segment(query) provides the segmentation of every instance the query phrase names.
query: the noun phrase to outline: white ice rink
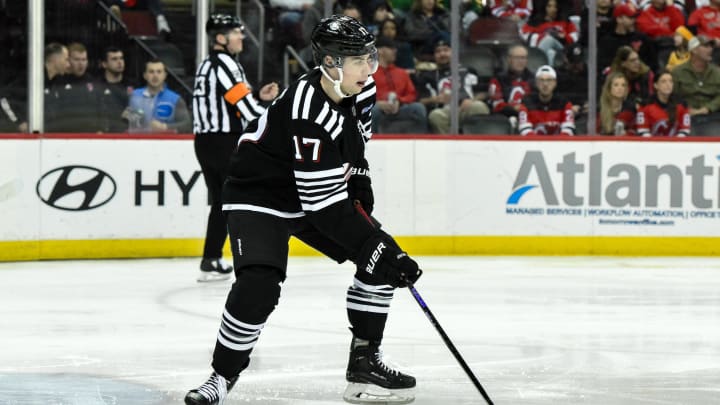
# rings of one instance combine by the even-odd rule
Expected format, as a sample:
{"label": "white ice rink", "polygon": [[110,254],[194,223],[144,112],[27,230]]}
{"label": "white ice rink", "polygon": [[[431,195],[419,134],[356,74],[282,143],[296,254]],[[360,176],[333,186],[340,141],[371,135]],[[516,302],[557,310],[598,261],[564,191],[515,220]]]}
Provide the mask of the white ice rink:
{"label": "white ice rink", "polygon": [[[573,404],[623,405],[630,404],[720,404],[720,258],[561,258],[423,257],[418,259],[426,273],[416,286],[496,404],[528,405]],[[199,259],[158,259],[154,260],[70,261],[0,263],[0,404],[77,405],[114,404],[132,405],[181,404],[185,392],[203,382],[210,372],[209,364],[220,314],[230,283],[200,284],[194,282]],[[349,338],[345,309],[345,293],[352,276],[352,267],[318,258],[292,258],[279,305],[262,334],[249,369],[243,374],[225,404],[321,405],[341,404]],[[482,399],[408,292],[397,291],[387,327],[384,349],[389,362],[416,376],[418,383],[416,404],[484,404]]]}

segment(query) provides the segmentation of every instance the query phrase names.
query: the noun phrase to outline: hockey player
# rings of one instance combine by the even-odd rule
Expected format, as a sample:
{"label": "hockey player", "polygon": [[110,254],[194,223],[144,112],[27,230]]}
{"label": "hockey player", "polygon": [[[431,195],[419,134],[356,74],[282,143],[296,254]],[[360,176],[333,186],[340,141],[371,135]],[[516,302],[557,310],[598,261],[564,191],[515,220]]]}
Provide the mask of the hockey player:
{"label": "hockey player", "polygon": [[243,370],[249,366],[250,355],[269,316],[276,306],[286,274],[289,236],[294,236],[338,262],[352,260],[357,267],[352,286],[348,287],[346,303],[352,334],[346,378],[349,383],[344,395],[346,401],[358,403],[407,403],[413,400],[412,390],[416,383],[413,377],[389,368],[382,360],[380,346],[394,290],[418,279],[422,273],[417,264],[400,249],[391,236],[381,230],[352,205],[357,200],[368,214],[373,210],[373,197],[367,162],[364,156],[365,143],[371,136],[371,109],[375,101],[375,86],[371,76],[377,68],[375,40],[365,27],[350,17],[334,15],[321,21],[312,32],[311,44],[318,67],[302,77],[275,100],[265,113],[244,132],[232,157],[228,176],[223,191],[223,210],[227,215],[236,279],[227,298],[213,356],[213,372],[206,382],[186,395],[185,404],[221,404]]}

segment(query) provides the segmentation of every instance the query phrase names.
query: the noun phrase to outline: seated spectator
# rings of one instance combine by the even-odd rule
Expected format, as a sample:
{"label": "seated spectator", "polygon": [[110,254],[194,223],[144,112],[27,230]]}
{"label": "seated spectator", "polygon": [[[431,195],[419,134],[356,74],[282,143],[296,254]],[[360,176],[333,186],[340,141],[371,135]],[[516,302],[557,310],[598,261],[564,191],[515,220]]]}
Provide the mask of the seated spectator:
{"label": "seated spectator", "polygon": [[44,127],[46,132],[66,132],[68,123],[66,109],[71,104],[66,92],[67,79],[66,75],[70,68],[68,49],[64,45],[54,42],[47,45],[44,52],[45,60],[44,117],[45,123]]}
{"label": "seated spectator", "polygon": [[528,62],[528,50],[523,44],[518,44],[510,47],[507,52],[507,71],[491,79],[488,94],[493,113],[498,114],[502,114],[508,117],[516,117],[521,108],[523,99],[532,93],[532,85],[534,74],[527,68]]}
{"label": "seated spectator", "polygon": [[533,9],[533,4],[532,0],[490,0],[491,14],[498,18],[506,18],[518,23],[528,19],[532,13]]}
{"label": "seated spectator", "polygon": [[376,37],[380,35],[381,26],[384,21],[389,19],[394,20],[394,15],[392,11],[392,6],[386,1],[382,1],[380,2],[376,2],[373,6],[365,24],[369,31],[375,35]]}
{"label": "seated spectator", "polygon": [[673,97],[673,78],[671,73],[666,70],[656,75],[655,84],[655,96],[645,105],[640,108],[637,115],[637,128],[638,134],[644,137],[655,136],[673,136],[684,137],[690,135],[691,125],[691,119],[687,108],[684,103],[677,100]]}
{"label": "seated spectator", "polygon": [[586,112],[588,99],[588,82],[589,76],[583,48],[580,44],[575,44],[565,49],[563,64],[556,70],[558,77],[558,85],[555,92],[560,96],[570,101],[573,105],[573,109],[576,115]]}
{"label": "seated spectator", "polygon": [[[434,42],[434,56],[436,69],[420,72],[417,77],[417,88],[421,95],[420,101],[429,111],[428,119],[431,129],[436,133],[450,133],[450,103],[452,90],[450,60],[452,53],[448,37],[440,35]],[[455,86],[459,91],[460,122],[476,115],[487,115],[490,111],[483,101],[475,100],[475,92],[477,91],[478,79],[476,74],[463,66],[459,66],[459,71],[461,86]]]}
{"label": "seated spectator", "polygon": [[278,12],[278,27],[285,38],[294,39],[294,43],[298,44],[297,40],[302,39],[302,28],[301,23],[304,11],[312,7],[314,0],[270,0],[269,3]]}
{"label": "seated spectator", "polygon": [[599,110],[599,118],[597,121],[597,133],[601,135],[612,135],[619,136],[636,134],[636,108],[635,104],[627,99],[629,91],[627,78],[621,72],[614,72],[608,76],[602,88],[600,97]]}
{"label": "seated spectator", "polygon": [[684,25],[676,29],[673,39],[675,49],[670,53],[666,67],[667,71],[672,71],[674,67],[687,61],[690,57],[688,46],[689,40],[693,38],[693,35]]}
{"label": "seated spectator", "polygon": [[685,18],[681,11],[675,7],[667,5],[666,0],[650,0],[650,6],[640,12],[636,22],[638,31],[645,33],[647,36],[655,40],[665,39],[669,43],[676,29],[684,24]]}
{"label": "seated spectator", "polygon": [[653,71],[657,70],[657,49],[654,43],[646,35],[636,31],[635,26],[635,22],[636,10],[624,4],[614,6],[613,15],[615,19],[615,27],[612,34],[598,37],[597,59],[599,72],[609,66],[612,62],[618,49],[623,46],[629,46],[640,55],[641,60],[645,62]]}
{"label": "seated spectator", "polygon": [[342,13],[343,15],[351,17],[358,21],[363,21],[363,18],[362,13],[359,7],[351,3],[347,3],[342,9]]}
{"label": "seated spectator", "polygon": [[708,38],[702,35],[698,35],[689,41],[690,60],[675,67],[672,72],[675,93],[689,105],[689,112],[693,117],[694,123],[701,123],[712,120],[720,122],[720,68],[712,62],[713,42]]}
{"label": "seated spectator", "polygon": [[65,108],[67,121],[69,121],[66,130],[74,132],[96,132],[98,129],[95,81],[88,72],[88,57],[86,48],[82,43],[75,42],[68,45],[70,70],[66,77],[66,85],[65,92],[68,102]]}
{"label": "seated spectator", "polygon": [[0,88],[0,133],[15,132],[25,133],[28,132],[28,124],[25,115],[24,103],[26,88],[16,86],[8,85]]}
{"label": "seated spectator", "polygon": [[427,113],[425,107],[417,101],[417,94],[414,86],[407,71],[394,65],[397,51],[393,41],[380,36],[376,42],[379,64],[378,70],[373,76],[376,86],[376,103],[372,111],[372,129],[373,133],[387,132],[387,125],[392,122],[406,121],[406,125],[401,128],[396,128],[391,132],[402,133],[427,133]]}
{"label": "seated spectator", "polygon": [[537,92],[532,94],[523,101],[523,105],[519,114],[519,121],[518,128],[521,135],[555,135],[559,134],[574,135],[575,130],[574,115],[571,103],[554,96],[554,91],[557,84],[557,73],[550,65],[544,65],[538,69],[535,76]]}
{"label": "seated spectator", "polygon": [[535,47],[542,50],[547,56],[548,64],[552,66],[555,62],[555,57],[558,52],[563,52],[566,46],[577,42],[579,38],[577,27],[560,13],[557,0],[548,0],[545,7],[544,11],[531,18],[527,23],[523,24],[520,30],[520,34],[530,47]]}
{"label": "seated spectator", "polygon": [[379,37],[384,37],[394,41],[397,48],[397,58],[396,65],[410,71],[414,71],[415,67],[415,63],[412,49],[410,44],[402,39],[403,37],[399,31],[398,22],[394,19],[386,19],[381,24]]}
{"label": "seated spectator", "polygon": [[158,60],[150,60],[145,65],[145,71],[143,76],[148,86],[134,90],[130,97],[128,109],[124,112],[130,124],[130,132],[164,132],[168,131],[179,132],[190,132],[191,118],[184,100],[175,92],[167,88],[165,81],[167,76],[166,69],[162,61]]}
{"label": "seated spectator", "polygon": [[687,23],[688,27],[698,35],[702,35],[716,42],[720,41],[720,0],[709,0],[709,4],[698,8],[690,14]]}
{"label": "seated spectator", "polygon": [[148,9],[154,17],[155,15],[158,34],[169,34],[171,29],[164,14],[164,9],[161,0],[103,0],[112,9],[110,10],[120,18],[122,9]]}
{"label": "seated spectator", "polygon": [[[677,9],[685,16],[688,14],[687,6],[686,4],[686,0],[666,0],[666,3]],[[652,0],[631,0],[635,3],[635,7],[644,10],[652,7]],[[700,7],[697,4],[708,0],[695,0],[696,7]]]}
{"label": "seated spectator", "polygon": [[[613,32],[615,23],[613,15],[613,4],[612,0],[597,0],[596,15],[596,29],[597,31],[596,38],[600,38],[609,35]],[[584,47],[588,47],[588,32],[589,10],[586,4],[582,9],[580,35],[579,43]]]}
{"label": "seated spectator", "polygon": [[641,104],[654,95],[654,74],[644,62],[640,60],[638,53],[628,46],[622,46],[617,50],[616,55],[610,67],[604,71],[604,76],[608,76],[612,72],[619,72],[624,74],[628,80],[629,86],[629,92],[628,99],[637,104]]}
{"label": "seated spectator", "polygon": [[103,53],[103,57],[101,61],[102,73],[97,83],[98,88],[96,92],[99,114],[99,131],[105,133],[114,133],[127,132],[128,128],[128,122],[126,118],[123,118],[123,113],[129,103],[129,98],[133,91],[134,87],[134,82],[129,79],[124,73],[125,67],[124,55],[122,50],[116,47],[107,47]]}
{"label": "seated spectator", "polygon": [[426,50],[429,43],[438,35],[444,33],[449,33],[450,27],[450,16],[448,12],[438,4],[438,0],[414,0],[410,11],[406,17],[404,27],[404,31],[406,38],[411,44],[415,50],[416,57],[421,58]]}

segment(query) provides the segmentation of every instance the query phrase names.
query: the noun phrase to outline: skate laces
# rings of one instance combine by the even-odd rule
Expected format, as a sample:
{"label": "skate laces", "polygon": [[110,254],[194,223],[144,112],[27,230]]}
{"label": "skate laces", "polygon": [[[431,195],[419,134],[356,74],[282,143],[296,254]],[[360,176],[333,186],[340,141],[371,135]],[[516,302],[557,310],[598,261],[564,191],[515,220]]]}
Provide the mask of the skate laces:
{"label": "skate laces", "polygon": [[227,270],[231,267],[229,263],[224,260],[224,258],[219,258],[217,261],[218,268],[222,270]]}
{"label": "skate laces", "polygon": [[213,372],[209,379],[201,386],[197,390],[198,392],[209,400],[213,401],[216,400],[224,399],[227,394],[227,383],[224,377],[221,376],[214,372]]}
{"label": "skate laces", "polygon": [[399,371],[385,363],[383,353],[381,349],[377,349],[379,350],[375,353],[375,358],[379,366],[385,371],[391,374],[395,375],[399,375],[400,373]]}

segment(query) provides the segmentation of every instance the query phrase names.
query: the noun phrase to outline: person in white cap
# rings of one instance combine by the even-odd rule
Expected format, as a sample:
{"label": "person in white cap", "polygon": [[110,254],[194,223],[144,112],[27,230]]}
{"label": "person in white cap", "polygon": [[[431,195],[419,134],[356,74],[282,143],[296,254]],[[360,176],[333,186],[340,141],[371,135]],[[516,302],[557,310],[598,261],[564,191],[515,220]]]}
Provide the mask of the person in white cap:
{"label": "person in white cap", "polygon": [[555,135],[559,134],[574,135],[575,130],[574,115],[572,103],[568,101],[563,101],[553,95],[557,84],[557,73],[550,65],[542,65],[536,72],[535,79],[537,91],[524,99],[518,118],[518,129],[521,135]]}

